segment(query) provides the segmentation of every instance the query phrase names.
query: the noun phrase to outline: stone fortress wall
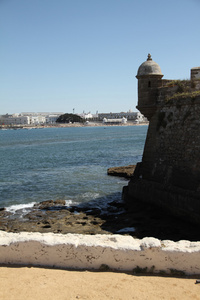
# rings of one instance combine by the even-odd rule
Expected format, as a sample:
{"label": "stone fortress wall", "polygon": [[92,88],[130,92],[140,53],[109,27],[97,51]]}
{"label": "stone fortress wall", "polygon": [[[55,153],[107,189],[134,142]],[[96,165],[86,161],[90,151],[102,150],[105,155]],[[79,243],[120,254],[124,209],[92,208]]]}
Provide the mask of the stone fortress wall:
{"label": "stone fortress wall", "polygon": [[144,150],[142,162],[138,163],[133,177],[128,186],[124,188],[123,195],[124,199],[130,204],[135,199],[147,202],[151,202],[163,207],[176,215],[200,224],[200,67],[191,69],[191,79],[182,81],[178,80],[164,80],[159,65],[154,62],[149,54],[147,61],[139,67],[137,76],[138,82],[138,108],[150,121]]}

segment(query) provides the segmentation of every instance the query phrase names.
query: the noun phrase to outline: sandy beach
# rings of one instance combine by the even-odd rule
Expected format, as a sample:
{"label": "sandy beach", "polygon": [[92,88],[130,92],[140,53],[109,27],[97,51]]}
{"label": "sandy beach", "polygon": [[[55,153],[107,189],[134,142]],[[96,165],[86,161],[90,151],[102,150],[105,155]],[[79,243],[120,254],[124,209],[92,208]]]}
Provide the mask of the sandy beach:
{"label": "sandy beach", "polygon": [[30,300],[35,299],[40,300],[52,300],[89,299],[96,299],[100,300],[107,299],[144,299],[166,299],[170,300],[196,299],[200,299],[200,284],[195,284],[196,279],[149,276],[138,276],[126,273],[101,272],[81,271],[70,271],[54,269],[49,269],[30,267],[10,267],[0,266],[0,299],[5,300],[20,300],[25,299]]}

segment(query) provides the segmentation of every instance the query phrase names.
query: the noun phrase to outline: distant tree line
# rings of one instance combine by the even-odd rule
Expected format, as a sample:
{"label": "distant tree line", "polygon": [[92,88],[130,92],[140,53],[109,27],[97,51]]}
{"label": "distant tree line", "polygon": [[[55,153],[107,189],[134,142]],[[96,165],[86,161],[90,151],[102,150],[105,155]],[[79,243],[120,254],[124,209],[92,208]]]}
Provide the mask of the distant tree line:
{"label": "distant tree line", "polygon": [[70,114],[66,113],[64,114],[59,116],[57,120],[55,121],[58,123],[72,123],[76,122],[83,123],[84,121],[85,120],[81,117],[75,114]]}

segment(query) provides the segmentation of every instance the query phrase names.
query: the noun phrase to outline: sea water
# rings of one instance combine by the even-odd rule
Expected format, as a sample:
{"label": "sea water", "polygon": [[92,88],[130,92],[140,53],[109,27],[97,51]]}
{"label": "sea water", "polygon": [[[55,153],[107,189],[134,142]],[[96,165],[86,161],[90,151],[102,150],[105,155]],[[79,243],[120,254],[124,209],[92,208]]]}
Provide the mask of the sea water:
{"label": "sea water", "polygon": [[34,203],[49,200],[65,200],[67,205],[76,204],[95,201],[96,205],[121,198],[122,187],[128,183],[125,179],[117,177],[107,176],[107,169],[111,167],[135,164],[141,160],[147,131],[147,126],[110,126],[102,127],[73,127],[57,128],[6,130],[0,130],[0,155],[1,159],[0,168],[0,207],[6,207],[9,211],[14,211],[20,208],[27,208],[33,206]]}

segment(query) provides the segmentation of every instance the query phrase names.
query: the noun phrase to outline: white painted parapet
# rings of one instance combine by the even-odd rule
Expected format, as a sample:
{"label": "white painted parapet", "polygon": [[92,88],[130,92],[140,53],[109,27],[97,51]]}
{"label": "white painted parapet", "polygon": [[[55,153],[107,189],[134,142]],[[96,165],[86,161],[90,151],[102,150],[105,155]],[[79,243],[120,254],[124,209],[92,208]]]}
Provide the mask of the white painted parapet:
{"label": "white painted parapet", "polygon": [[103,265],[116,270],[131,271],[135,269],[143,269],[147,268],[147,271],[152,271],[156,273],[163,272],[169,273],[181,271],[187,274],[200,274],[200,242],[181,241],[177,242],[169,241],[163,241],[153,238],[134,239],[132,236],[112,235],[91,235],[69,234],[64,235],[60,234],[46,233],[33,233],[29,232],[11,233],[0,231],[0,264],[16,264],[38,266],[44,266],[61,268],[84,269],[99,269]]}

